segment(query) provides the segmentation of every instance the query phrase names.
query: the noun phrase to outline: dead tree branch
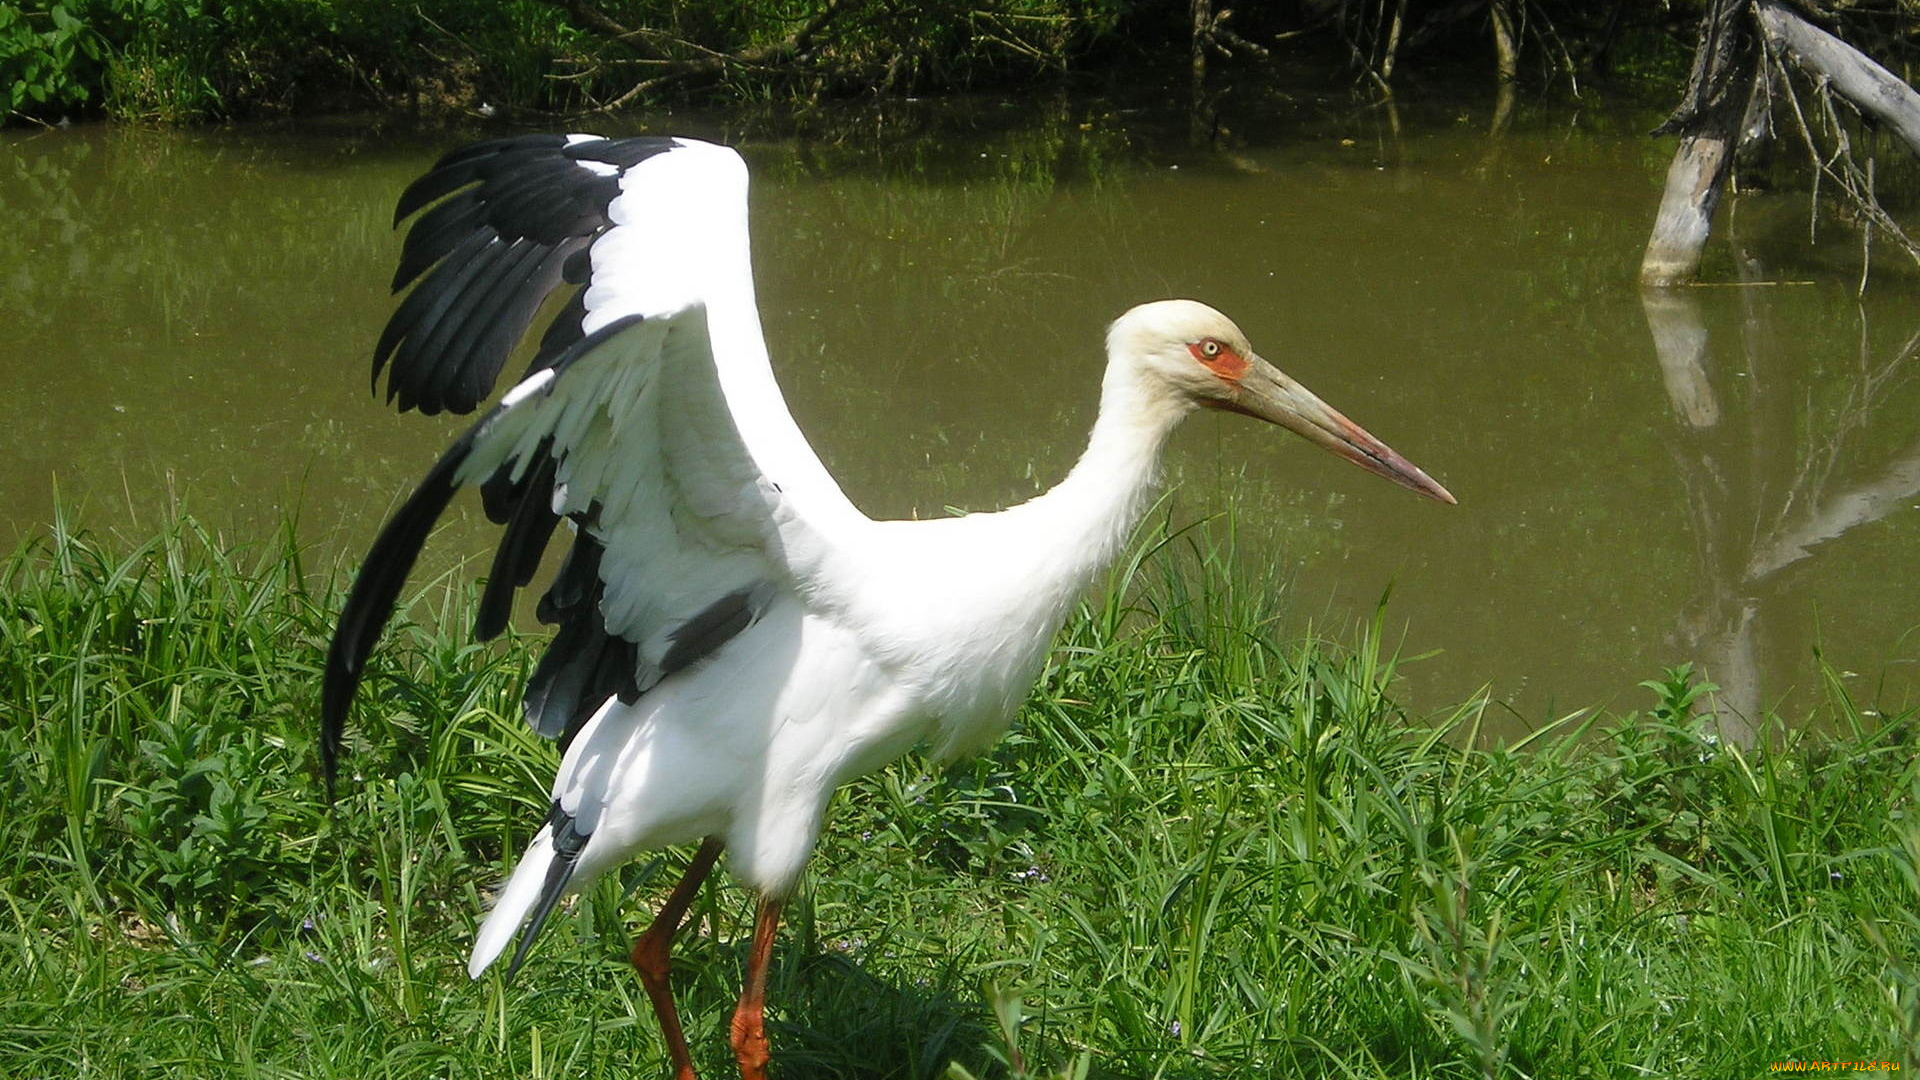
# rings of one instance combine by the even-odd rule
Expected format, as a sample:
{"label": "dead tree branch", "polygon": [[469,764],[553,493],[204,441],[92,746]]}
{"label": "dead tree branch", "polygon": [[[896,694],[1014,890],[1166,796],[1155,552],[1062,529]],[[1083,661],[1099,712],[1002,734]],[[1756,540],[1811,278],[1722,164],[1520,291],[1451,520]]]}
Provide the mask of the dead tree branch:
{"label": "dead tree branch", "polygon": [[[1894,241],[1920,263],[1920,248],[1881,206],[1875,196],[1871,160],[1863,168],[1855,159],[1847,124],[1835,104],[1843,101],[1859,116],[1891,129],[1913,153],[1920,154],[1920,94],[1848,43],[1813,22],[1826,17],[1798,0],[1714,0],[1704,18],[1686,93],[1672,117],[1656,132],[1681,135],[1640,273],[1644,285],[1690,284],[1697,276],[1713,214],[1732,168],[1734,148],[1743,140],[1752,144],[1773,134],[1771,115],[1776,87],[1789,108],[1814,169],[1816,210],[1821,182],[1829,182],[1854,209],[1863,232],[1863,252],[1869,254],[1875,233]],[[1787,59],[1812,83],[1820,131],[1810,120],[1788,74]],[[1868,259],[1863,253],[1863,287]]]}
{"label": "dead tree branch", "polygon": [[1836,91],[1865,114],[1892,129],[1915,155],[1920,155],[1920,94],[1879,64],[1835,36],[1811,24],[1798,11],[1776,0],[1756,0],[1755,12],[1769,44],[1817,80],[1828,80]]}
{"label": "dead tree branch", "polygon": [[631,50],[653,73],[614,98],[590,111],[605,112],[621,109],[655,90],[693,85],[720,78],[731,68],[764,69],[806,58],[819,36],[844,14],[861,6],[864,0],[827,0],[820,10],[781,40],[728,53],[717,51],[660,30],[624,26],[584,0],[546,0],[571,15],[579,25]]}

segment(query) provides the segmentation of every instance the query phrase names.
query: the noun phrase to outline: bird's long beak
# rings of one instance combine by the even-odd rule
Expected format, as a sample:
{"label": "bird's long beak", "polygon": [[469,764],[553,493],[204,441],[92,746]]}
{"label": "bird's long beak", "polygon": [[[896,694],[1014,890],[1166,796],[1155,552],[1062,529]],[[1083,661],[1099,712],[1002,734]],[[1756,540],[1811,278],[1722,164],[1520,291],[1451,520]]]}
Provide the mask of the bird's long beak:
{"label": "bird's long beak", "polygon": [[1446,489],[1406,459],[1265,360],[1255,356],[1237,384],[1237,393],[1208,404],[1280,425],[1363,468],[1429,498],[1452,505],[1457,501]]}

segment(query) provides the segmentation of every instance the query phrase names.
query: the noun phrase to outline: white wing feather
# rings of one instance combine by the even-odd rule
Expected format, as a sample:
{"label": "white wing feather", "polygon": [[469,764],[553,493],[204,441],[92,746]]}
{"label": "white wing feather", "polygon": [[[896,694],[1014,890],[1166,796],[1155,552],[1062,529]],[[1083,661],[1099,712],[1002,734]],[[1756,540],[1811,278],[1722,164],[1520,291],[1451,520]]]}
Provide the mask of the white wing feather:
{"label": "white wing feather", "polygon": [[745,166],[731,149],[683,140],[682,148],[652,157],[627,170],[608,213],[616,225],[594,243],[584,326],[594,344],[558,371],[541,371],[507,392],[501,412],[480,431],[457,479],[474,483],[510,466],[517,478],[544,443],[557,462],[554,511],[578,519],[603,545],[601,610],[609,631],[640,645],[642,662],[657,669],[677,628],[732,593],[798,585],[786,552],[817,550],[826,543],[814,521],[866,520],[845,499],[786,410],[760,340],[747,251]]}

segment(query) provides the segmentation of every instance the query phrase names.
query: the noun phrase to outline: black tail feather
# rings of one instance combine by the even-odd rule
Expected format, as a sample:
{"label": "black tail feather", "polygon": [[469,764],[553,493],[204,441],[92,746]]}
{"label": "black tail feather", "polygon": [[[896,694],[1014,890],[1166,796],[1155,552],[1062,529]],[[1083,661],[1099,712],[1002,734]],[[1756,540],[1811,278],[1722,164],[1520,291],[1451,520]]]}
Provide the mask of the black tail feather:
{"label": "black tail feather", "polygon": [[504,978],[510,982],[521,966],[532,945],[539,935],[552,911],[564,894],[575,869],[579,855],[589,839],[589,834],[576,831],[573,817],[567,814],[556,800],[552,805],[548,821],[550,829],[553,854],[540,895],[522,931]]}

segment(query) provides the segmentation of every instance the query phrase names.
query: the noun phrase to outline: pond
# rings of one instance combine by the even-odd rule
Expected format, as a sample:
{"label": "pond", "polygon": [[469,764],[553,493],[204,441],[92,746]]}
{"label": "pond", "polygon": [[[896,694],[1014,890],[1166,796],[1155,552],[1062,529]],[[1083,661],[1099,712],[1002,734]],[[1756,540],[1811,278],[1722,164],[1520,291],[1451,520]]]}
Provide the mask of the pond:
{"label": "pond", "polygon": [[[1189,294],[1232,314],[1264,354],[1449,486],[1460,506],[1427,503],[1270,428],[1211,414],[1185,424],[1168,458],[1178,517],[1234,510],[1241,560],[1284,590],[1290,630],[1347,637],[1390,591],[1386,625],[1408,663],[1400,698],[1423,716],[1487,691],[1490,728],[1514,734],[1584,706],[1645,707],[1638,681],[1693,660],[1718,684],[1730,723],[1812,704],[1825,658],[1862,706],[1895,709],[1914,700],[1920,592],[1905,579],[1920,555],[1920,317],[1911,270],[1881,260],[1862,295],[1858,235],[1828,220],[1810,238],[1805,190],[1743,193],[1724,209],[1703,288],[1643,297],[1633,281],[1672,144],[1646,137],[1660,110],[1590,101],[1532,104],[1497,119],[1491,91],[1394,109],[1359,102],[1340,86],[1243,101],[1196,129],[1181,107],[1069,96],[852,107],[826,122],[694,115],[631,117],[595,125],[606,132],[671,131],[736,142],[752,164],[759,292],[771,348],[794,413],[850,496],[873,516],[924,516],[1017,503],[1065,474],[1093,420],[1104,325],[1133,302]],[[0,406],[7,532],[42,531],[62,504],[91,527],[137,530],[177,500],[235,536],[261,536],[287,511],[320,549],[356,556],[461,420],[392,415],[368,390],[367,354],[390,306],[393,197],[441,151],[497,129],[424,131],[336,121],[173,133],[94,127],[0,135],[0,352],[14,373]],[[487,542],[472,511],[442,543],[477,553]]]}

